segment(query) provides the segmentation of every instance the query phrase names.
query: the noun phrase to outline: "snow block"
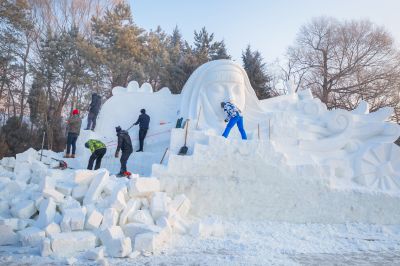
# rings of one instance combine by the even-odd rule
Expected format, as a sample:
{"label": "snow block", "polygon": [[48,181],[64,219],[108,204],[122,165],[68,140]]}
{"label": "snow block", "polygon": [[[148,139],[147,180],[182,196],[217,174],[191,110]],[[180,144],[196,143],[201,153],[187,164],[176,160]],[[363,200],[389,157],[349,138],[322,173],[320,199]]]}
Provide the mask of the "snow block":
{"label": "snow block", "polygon": [[0,200],[0,215],[5,212],[8,212],[10,207],[7,201],[6,200],[2,200],[1,202]]}
{"label": "snow block", "polygon": [[61,230],[60,226],[56,223],[52,222],[54,223],[51,223],[44,228],[47,238],[48,237],[54,234],[60,233],[61,231]]}
{"label": "snow block", "polygon": [[25,162],[16,162],[15,169],[14,167],[15,180],[20,182],[27,183],[28,183],[31,178],[30,164]]}
{"label": "snow block", "polygon": [[150,195],[151,193],[160,191],[160,183],[158,179],[156,178],[150,178],[138,177],[140,178],[135,178],[130,180],[129,185],[129,194],[131,197],[146,196]]}
{"label": "snow block", "polygon": [[81,206],[79,202],[73,198],[69,196],[68,195],[65,199],[59,206],[60,211],[63,213],[66,211],[64,210],[71,209],[80,208]]}
{"label": "snow block", "polygon": [[54,217],[56,212],[56,206],[55,201],[51,198],[47,199],[45,199],[41,202],[39,212],[39,216],[37,221],[36,222],[36,227],[43,229],[44,228],[52,222],[54,221]]}
{"label": "snow block", "polygon": [[[63,215],[63,219],[61,223],[62,225],[62,229],[64,228],[67,233],[69,230],[74,231],[79,230],[83,230],[85,223],[86,212],[86,208],[82,208],[66,209]],[[68,228],[68,224],[69,222],[69,226]]]}
{"label": "snow block", "polygon": [[81,200],[85,197],[86,193],[88,190],[88,185],[84,184],[77,186],[75,186],[72,190],[72,197],[76,199],[77,200]]}
{"label": "snow block", "polygon": [[15,233],[14,232],[11,226],[5,225],[0,225],[0,246],[7,245],[15,245],[18,243],[19,239],[17,234]]}
{"label": "snow block", "polygon": [[36,160],[38,159],[38,152],[32,148],[29,148],[29,149],[22,153],[17,154],[16,157],[16,162],[24,162],[31,163]]}
{"label": "snow block", "polygon": [[190,209],[191,204],[189,199],[183,194],[181,194],[174,197],[169,206],[169,208],[171,208],[175,211],[179,213],[182,217],[185,217],[189,211]]}
{"label": "snow block", "polygon": [[93,179],[99,172],[100,171],[95,171],[83,169],[79,169],[81,170],[76,170],[74,174],[74,178],[73,179],[76,184],[83,185],[89,185]]}
{"label": "snow block", "polygon": [[159,218],[156,221],[156,225],[166,231],[167,234],[170,234],[172,232],[172,228],[170,223],[167,218],[168,217],[163,216]]}
{"label": "snow block", "polygon": [[6,225],[11,227],[13,231],[16,231],[23,230],[28,224],[26,220],[15,218],[3,218],[1,219],[0,220],[0,225]]}
{"label": "snow block", "polygon": [[163,216],[167,215],[168,211],[167,202],[167,196],[165,192],[155,192],[152,197],[151,202],[150,208],[151,214],[154,220],[156,220],[162,216]]}
{"label": "snow block", "polygon": [[117,210],[113,208],[109,208],[105,210],[103,214],[103,220],[100,228],[103,230],[109,227],[115,226],[117,224],[119,215]]}
{"label": "snow block", "polygon": [[109,203],[110,201],[110,207],[115,209],[120,212],[121,211],[126,207],[125,195],[127,192],[126,186],[120,186],[116,188],[115,189],[112,194]]}
{"label": "snow block", "polygon": [[43,196],[46,198],[53,198],[56,203],[60,203],[63,202],[64,198],[64,194],[63,194],[52,188],[45,188],[43,191]]}
{"label": "snow block", "polygon": [[109,178],[109,172],[107,171],[101,171],[96,175],[91,183],[87,192],[83,200],[83,205],[88,205],[86,204],[94,203],[98,198],[104,188],[105,184],[106,185]]}
{"label": "snow block", "polygon": [[125,237],[121,227],[117,226],[113,226],[103,230],[100,234],[100,238],[103,244],[106,248],[106,251],[109,256],[114,257],[125,257],[129,255],[132,251],[131,240],[129,237]]}
{"label": "snow block", "polygon": [[0,191],[0,198],[3,199],[9,199],[22,192],[23,188],[24,188],[20,183],[14,182],[8,182]]}
{"label": "snow block", "polygon": [[44,176],[46,176],[48,172],[48,167],[41,162],[39,161],[33,161],[31,167],[31,183],[39,184]]}
{"label": "snow block", "polygon": [[7,169],[9,170],[14,169],[16,160],[15,159],[14,157],[4,157],[1,161],[1,165]]}
{"label": "snow block", "polygon": [[156,244],[157,242],[156,237],[157,239],[157,234],[155,233],[144,233],[136,235],[134,243],[134,250],[139,251],[149,252],[153,252],[156,248]]}
{"label": "snow block", "polygon": [[56,184],[55,189],[63,194],[67,196],[71,195],[72,191],[74,187],[74,184],[68,183],[60,182]]}
{"label": "snow block", "polygon": [[139,210],[135,212],[128,216],[128,221],[134,223],[139,223],[151,225],[154,225],[154,221],[149,211],[150,210]]}
{"label": "snow block", "polygon": [[42,241],[45,239],[45,231],[42,230],[36,227],[30,227],[18,232],[19,236],[19,240],[20,240],[23,246],[30,246],[34,247],[36,246],[40,246]]}
{"label": "snow block", "polygon": [[42,257],[44,256],[48,256],[52,255],[51,243],[50,239],[46,238],[41,242],[40,249],[40,253]]}
{"label": "snow block", "polygon": [[39,190],[42,191],[46,189],[47,188],[54,189],[55,187],[56,181],[57,180],[50,176],[46,176],[40,181],[39,186]]}
{"label": "snow block", "polygon": [[130,223],[123,226],[122,225],[122,229],[124,233],[124,235],[130,238],[132,242],[132,246],[134,246],[134,243],[136,235],[146,233],[158,233],[162,231],[162,228],[159,227],[154,225],[150,225],[137,223]]}
{"label": "snow block", "polygon": [[140,209],[141,205],[141,201],[138,199],[130,199],[127,204],[127,205],[122,212],[120,216],[119,223],[121,226],[127,223],[128,221],[128,217],[136,211]]}
{"label": "snow block", "polygon": [[179,234],[184,234],[186,233],[188,229],[188,225],[187,224],[178,213],[171,212],[173,213],[169,213],[168,217],[168,221],[169,221],[174,232],[181,233]]}
{"label": "snow block", "polygon": [[72,232],[55,234],[50,237],[51,242],[51,246],[54,255],[64,257],[70,256],[77,252],[89,250],[95,248],[96,244],[96,236],[94,233],[87,231],[80,231],[76,232]]}
{"label": "snow block", "polygon": [[89,250],[84,254],[84,258],[88,259],[89,260],[96,260],[103,259],[104,257],[104,247],[102,246],[91,250]]}
{"label": "snow block", "polygon": [[28,219],[33,216],[32,215],[36,213],[37,209],[36,208],[33,200],[25,200],[18,203],[14,206],[11,209],[11,214],[15,217],[23,219]]}
{"label": "snow block", "polygon": [[85,224],[85,229],[92,230],[98,229],[103,219],[103,215],[99,212],[96,210],[92,210],[87,217]]}

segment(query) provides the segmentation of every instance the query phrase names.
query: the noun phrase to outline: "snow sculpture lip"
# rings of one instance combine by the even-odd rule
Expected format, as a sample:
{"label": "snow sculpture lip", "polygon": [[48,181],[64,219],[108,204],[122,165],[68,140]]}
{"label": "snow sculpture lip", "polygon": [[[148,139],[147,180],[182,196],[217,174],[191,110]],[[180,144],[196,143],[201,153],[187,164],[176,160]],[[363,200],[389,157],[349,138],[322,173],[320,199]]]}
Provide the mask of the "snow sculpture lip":
{"label": "snow sculpture lip", "polygon": [[246,128],[250,130],[256,128],[258,121],[265,119],[265,115],[259,105],[259,101],[251,85],[245,70],[238,64],[230,60],[223,59],[209,62],[204,64],[195,70],[186,83],[182,91],[182,96],[180,108],[180,116],[193,120],[197,119],[201,107],[201,117],[207,117],[199,122],[200,129],[215,129],[220,130],[224,127],[223,118],[223,113],[220,107],[220,102],[225,101],[231,101],[236,104],[243,114],[246,120]]}

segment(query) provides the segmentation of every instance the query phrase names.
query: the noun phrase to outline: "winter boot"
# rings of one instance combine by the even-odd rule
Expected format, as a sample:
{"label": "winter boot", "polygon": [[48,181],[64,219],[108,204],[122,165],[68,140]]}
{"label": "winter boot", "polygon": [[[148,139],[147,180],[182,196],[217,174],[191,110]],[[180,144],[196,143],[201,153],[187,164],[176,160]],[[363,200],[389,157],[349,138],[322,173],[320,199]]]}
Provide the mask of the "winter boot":
{"label": "winter boot", "polygon": [[64,158],[71,158],[70,154],[66,154],[65,153]]}
{"label": "winter boot", "polygon": [[76,158],[75,154],[73,154],[69,157],[72,158]]}

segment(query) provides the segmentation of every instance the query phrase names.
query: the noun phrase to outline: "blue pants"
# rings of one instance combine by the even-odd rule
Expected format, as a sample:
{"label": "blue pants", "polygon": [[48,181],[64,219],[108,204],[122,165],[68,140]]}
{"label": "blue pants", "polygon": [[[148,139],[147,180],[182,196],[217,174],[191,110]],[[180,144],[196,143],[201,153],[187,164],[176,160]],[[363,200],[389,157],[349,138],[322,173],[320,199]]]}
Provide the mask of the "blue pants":
{"label": "blue pants", "polygon": [[66,154],[70,155],[71,148],[72,146],[72,154],[75,155],[76,149],[76,143],[78,136],[78,134],[76,133],[68,132],[67,139],[67,149]]}
{"label": "blue pants", "polygon": [[226,138],[227,138],[230,132],[230,131],[235,124],[237,124],[239,130],[241,135],[242,139],[247,139],[247,136],[243,126],[243,117],[238,115],[232,118],[231,118],[226,127],[222,135],[223,136]]}

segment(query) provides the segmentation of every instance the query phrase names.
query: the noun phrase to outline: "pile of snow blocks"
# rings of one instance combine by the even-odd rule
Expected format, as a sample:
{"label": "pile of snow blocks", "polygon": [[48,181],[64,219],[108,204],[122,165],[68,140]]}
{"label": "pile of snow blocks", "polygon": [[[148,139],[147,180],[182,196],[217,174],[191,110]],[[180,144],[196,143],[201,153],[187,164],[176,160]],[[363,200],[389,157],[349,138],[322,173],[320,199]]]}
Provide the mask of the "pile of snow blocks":
{"label": "pile of snow blocks", "polygon": [[113,257],[135,257],[139,254],[153,252],[160,248],[173,233],[185,234],[191,232],[184,218],[190,209],[190,202],[185,195],[181,194],[171,198],[164,192],[160,191],[160,183],[157,178],[133,176],[131,179],[114,177],[105,168],[94,171],[88,170],[58,170],[52,169],[39,160],[37,151],[30,149],[14,158],[5,158],[1,160],[0,183],[0,245],[5,245],[39,247],[41,256],[65,257],[69,258],[83,252],[86,257],[91,260],[103,260],[104,256]]}

